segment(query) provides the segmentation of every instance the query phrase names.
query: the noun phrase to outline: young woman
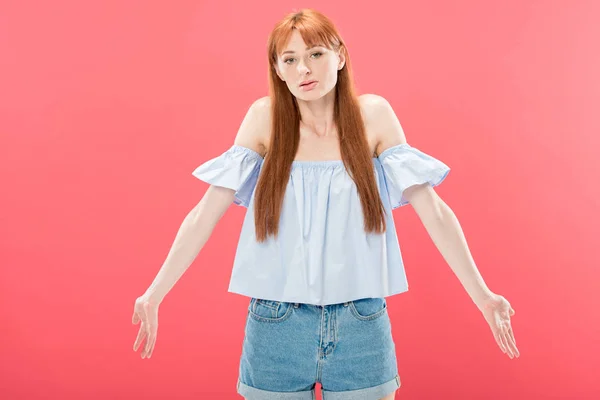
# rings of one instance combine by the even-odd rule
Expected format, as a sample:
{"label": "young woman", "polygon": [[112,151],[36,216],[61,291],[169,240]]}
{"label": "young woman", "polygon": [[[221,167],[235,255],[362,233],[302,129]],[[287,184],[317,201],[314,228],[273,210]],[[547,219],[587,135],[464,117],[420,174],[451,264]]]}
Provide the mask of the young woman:
{"label": "young woman", "polygon": [[388,102],[378,95],[355,95],[348,52],[331,20],[309,8],[289,15],[276,25],[268,41],[270,96],[255,100],[241,124],[233,145],[226,152],[200,165],[192,174],[211,185],[204,196],[184,221],[163,267],[145,294],[136,300],[133,323],[142,322],[134,350],[146,339],[142,357],[150,357],[155,346],[159,304],[201,250],[218,221],[232,202],[248,208],[241,232],[228,291],[250,297],[236,391],[247,399],[314,399],[315,382],[321,383],[324,400],[390,400],[400,386],[395,350],[385,298],[409,290],[391,212],[395,208],[411,203],[436,245],[489,324],[500,348],[512,358],[519,355],[509,320],[514,311],[505,298],[490,291],[474,265],[455,215],[432,188],[443,181],[451,169],[444,163],[408,144],[399,122]]}

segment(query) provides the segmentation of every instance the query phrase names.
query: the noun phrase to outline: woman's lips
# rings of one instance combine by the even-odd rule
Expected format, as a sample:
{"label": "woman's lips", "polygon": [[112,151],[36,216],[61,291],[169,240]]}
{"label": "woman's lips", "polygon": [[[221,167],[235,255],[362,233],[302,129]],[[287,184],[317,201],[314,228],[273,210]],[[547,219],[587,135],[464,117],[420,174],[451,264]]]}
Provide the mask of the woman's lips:
{"label": "woman's lips", "polygon": [[318,83],[318,81],[314,81],[308,84],[301,85],[300,88],[303,91],[309,91],[313,89]]}

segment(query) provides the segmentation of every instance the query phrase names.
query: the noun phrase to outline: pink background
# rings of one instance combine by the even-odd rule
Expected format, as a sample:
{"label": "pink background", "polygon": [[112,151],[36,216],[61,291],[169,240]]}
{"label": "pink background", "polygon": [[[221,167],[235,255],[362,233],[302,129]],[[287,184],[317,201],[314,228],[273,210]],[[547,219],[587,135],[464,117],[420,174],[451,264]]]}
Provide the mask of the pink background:
{"label": "pink background", "polygon": [[376,2],[223,1],[124,1],[7,1],[0,3],[0,216],[0,399],[239,399],[235,392],[248,298],[226,292],[245,208],[231,206],[201,253],[161,306],[157,346],[151,360],[143,360],[131,349],[139,326],[130,325],[134,301],[147,288],[163,262],[183,218],[199,200],[208,186],[190,175],[195,167],[229,148],[250,102],[267,94],[266,39],[274,23],[286,13],[302,7],[315,7],[333,19],[348,45],[360,93],[379,93],[391,102],[404,128],[409,143],[447,163],[453,170],[437,191],[457,214],[478,267],[492,290],[505,296],[516,310],[513,325],[522,358],[511,361],[497,346],[486,323],[440,255],[410,205],[394,212],[411,291],[388,299],[402,383],[397,399],[591,399],[600,397],[599,371],[599,195],[600,5],[595,1],[398,1]]}

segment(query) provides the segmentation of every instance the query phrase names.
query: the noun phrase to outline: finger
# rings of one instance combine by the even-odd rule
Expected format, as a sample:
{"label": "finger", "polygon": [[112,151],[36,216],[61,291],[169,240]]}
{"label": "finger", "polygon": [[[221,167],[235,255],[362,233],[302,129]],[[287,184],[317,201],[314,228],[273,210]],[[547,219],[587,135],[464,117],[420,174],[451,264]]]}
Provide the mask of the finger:
{"label": "finger", "polygon": [[507,336],[507,340],[509,344],[511,351],[514,356],[518,358],[520,355],[515,343],[513,342],[511,337],[509,336]]}
{"label": "finger", "polygon": [[151,344],[150,345],[148,354],[148,358],[150,358],[151,357],[156,343],[157,333],[156,331],[155,331],[152,336]]}
{"label": "finger", "polygon": [[501,333],[498,331],[499,332],[494,332],[494,337],[498,345],[501,349],[503,353],[506,353],[506,350],[500,338]]}
{"label": "finger", "polygon": [[144,323],[142,323],[142,325],[139,330],[138,333],[137,337],[134,344],[133,350],[136,351],[137,351],[141,343],[146,335],[146,331],[144,325]]}
{"label": "finger", "polygon": [[508,348],[508,344],[506,340],[505,335],[501,334],[500,333],[499,337],[504,349],[505,349],[504,353],[511,357],[510,349]]}
{"label": "finger", "polygon": [[513,308],[511,306],[510,311],[510,316],[516,315],[515,314],[515,312]]}
{"label": "finger", "polygon": [[[147,344],[148,338],[148,314],[146,313],[146,309],[143,305],[142,307],[140,307],[138,312],[140,316],[141,322],[141,324],[139,334],[142,338],[145,338]],[[144,352],[144,348],[142,348],[142,349],[141,355],[143,359]],[[138,342],[138,348],[141,343],[141,340],[139,344]]]}
{"label": "finger", "polygon": [[132,323],[135,324],[139,323],[140,319],[136,311],[134,309],[134,312],[132,318]]}
{"label": "finger", "polygon": [[501,338],[505,339],[503,341],[503,342],[510,354],[511,351],[511,347],[510,349],[508,338],[509,338],[509,327],[510,327],[508,322],[506,322],[502,324],[502,328],[501,329],[502,334]]}
{"label": "finger", "polygon": [[508,341],[513,353],[514,353],[516,357],[520,357],[520,353],[517,348],[515,338],[514,340],[514,335],[512,331],[512,328],[509,328],[509,335],[507,335],[507,337]]}
{"label": "finger", "polygon": [[509,331],[509,327],[507,327],[506,334],[504,335],[507,345],[508,348],[513,357],[516,357],[517,355],[516,347],[510,335]]}
{"label": "finger", "polygon": [[147,338],[142,356],[145,357],[149,354],[150,348],[152,344],[152,340],[153,336],[152,334],[152,330],[149,328],[147,331]]}
{"label": "finger", "polygon": [[512,351],[508,343],[506,332],[505,334],[504,331],[500,334],[500,338],[504,347],[506,350],[507,355],[511,358],[513,357]]}
{"label": "finger", "polygon": [[508,331],[511,338],[513,342],[516,346],[516,339],[515,339],[513,330],[511,326],[510,325]]}
{"label": "finger", "polygon": [[143,305],[145,316],[145,320],[147,321],[146,326],[146,334],[148,338],[144,351],[146,355],[149,349],[149,343],[152,336],[153,327],[153,323],[150,321],[152,320],[152,316],[149,309],[150,307],[148,302],[147,302]]}

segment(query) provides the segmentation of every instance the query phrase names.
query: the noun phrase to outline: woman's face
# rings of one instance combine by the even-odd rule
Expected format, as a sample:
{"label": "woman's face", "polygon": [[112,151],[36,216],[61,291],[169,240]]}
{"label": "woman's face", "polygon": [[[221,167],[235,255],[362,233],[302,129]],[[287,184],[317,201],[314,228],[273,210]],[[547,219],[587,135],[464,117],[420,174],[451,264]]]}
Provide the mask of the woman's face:
{"label": "woman's face", "polygon": [[[288,44],[278,56],[278,60],[275,68],[278,75],[287,85],[291,93],[296,97],[302,100],[314,100],[320,98],[332,90],[336,86],[338,71],[344,66],[345,60],[343,54],[331,50],[323,46],[318,46],[308,49],[299,32],[296,29],[292,34]],[[307,81],[314,81],[316,82],[308,85],[301,85]]]}

